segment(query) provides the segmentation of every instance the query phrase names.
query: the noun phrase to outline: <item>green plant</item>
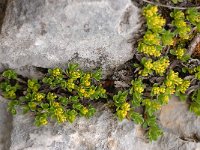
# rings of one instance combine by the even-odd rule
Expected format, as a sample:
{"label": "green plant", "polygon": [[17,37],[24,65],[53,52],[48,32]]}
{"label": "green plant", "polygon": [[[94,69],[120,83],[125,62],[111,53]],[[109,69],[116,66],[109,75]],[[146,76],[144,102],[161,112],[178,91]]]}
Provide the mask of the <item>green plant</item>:
{"label": "green plant", "polygon": [[183,2],[183,0],[170,0],[175,4],[176,4],[180,2]]}
{"label": "green plant", "polygon": [[194,8],[189,8],[186,12],[187,16],[188,17],[186,17],[189,22],[193,25],[196,26],[198,31],[200,31],[200,12],[198,12],[198,10]]}
{"label": "green plant", "polygon": [[[200,81],[200,69],[199,62],[194,60],[187,52],[188,44],[199,31],[200,14],[196,9],[192,8],[185,11],[175,10],[170,14],[172,21],[166,21],[159,13],[158,6],[147,5],[143,10],[143,14],[146,20],[146,32],[141,40],[139,41],[137,50],[134,56],[133,77],[130,87],[122,91],[118,90],[114,93],[107,94],[101,83],[101,70],[90,72],[85,72],[79,69],[77,64],[70,64],[66,70],[58,68],[49,69],[47,74],[41,79],[27,79],[18,75],[12,70],[5,70],[0,76],[0,89],[4,97],[10,100],[8,104],[8,109],[14,116],[17,112],[17,107],[22,108],[24,113],[31,112],[35,115],[35,125],[39,126],[48,124],[49,120],[55,120],[59,123],[67,122],[73,122],[77,116],[82,116],[88,118],[94,115],[96,111],[93,105],[98,99],[106,99],[106,101],[101,101],[109,104],[116,114],[119,120],[128,119],[133,121],[137,124],[141,124],[145,131],[150,141],[158,139],[163,133],[157,121],[156,112],[160,110],[162,106],[168,104],[170,97],[174,94],[179,97],[182,101],[189,102],[190,106],[189,110],[199,116],[200,114],[200,91],[199,87]],[[107,95],[116,94],[110,99]]]}
{"label": "green plant", "polygon": [[198,116],[200,116],[200,108],[199,110],[200,106],[200,89],[196,90],[192,95],[192,102],[190,106],[190,111],[194,113]]}
{"label": "green plant", "polygon": [[73,122],[78,115],[83,116],[88,118],[94,115],[95,109],[89,101],[107,97],[105,89],[101,85],[99,81],[101,78],[101,71],[99,70],[93,73],[89,72],[84,72],[78,68],[78,64],[70,64],[66,71],[59,68],[49,69],[47,74],[44,78],[40,80],[33,79],[23,80],[25,81],[20,80],[17,74],[12,70],[7,70],[2,73],[2,80],[0,86],[4,97],[11,100],[8,104],[8,109],[13,115],[17,113],[16,107],[21,107],[24,113],[31,112],[35,113],[35,125],[39,126],[47,124],[50,119],[55,120],[59,123],[62,123],[66,121]]}
{"label": "green plant", "polygon": [[[198,15],[198,10],[190,9],[185,12],[179,10],[175,10],[169,15],[173,18],[173,22],[167,22],[158,12],[157,6],[147,5],[143,10],[143,14],[146,20],[147,27],[146,31],[143,37],[139,42],[137,51],[134,58],[135,61],[134,66],[135,70],[134,79],[131,83],[132,85],[128,92],[118,92],[118,94],[114,96],[114,101],[116,105],[116,98],[122,101],[121,105],[117,108],[117,112],[119,109],[122,115],[118,115],[120,120],[125,118],[130,119],[127,110],[120,109],[124,104],[128,104],[129,108],[136,110],[139,108],[144,111],[139,113],[140,118],[140,122],[147,131],[147,136],[151,141],[157,139],[163,133],[158,124],[157,123],[156,112],[161,109],[162,105],[167,104],[170,98],[170,96],[174,94],[180,98],[180,100],[185,101],[189,96],[186,94],[188,89],[191,85],[191,80],[183,79],[190,74],[179,70],[183,70],[176,64],[182,64],[187,67],[188,61],[192,58],[187,53],[187,49],[186,45],[198,31],[197,25],[199,21],[195,15]],[[191,68],[191,66],[188,66],[187,70],[193,73],[196,78],[192,84],[199,84],[196,79],[199,79],[199,66]],[[194,112],[200,109],[200,105],[196,105],[197,102],[193,100],[194,102],[190,105],[190,110]],[[194,94],[196,96],[193,96],[195,100],[199,98]]]}

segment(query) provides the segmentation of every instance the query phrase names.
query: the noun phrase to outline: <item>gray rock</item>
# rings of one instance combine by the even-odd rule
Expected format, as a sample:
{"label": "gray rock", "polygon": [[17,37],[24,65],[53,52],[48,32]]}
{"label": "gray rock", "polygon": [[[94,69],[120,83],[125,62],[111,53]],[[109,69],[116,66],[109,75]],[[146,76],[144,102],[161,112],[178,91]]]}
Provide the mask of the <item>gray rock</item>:
{"label": "gray rock", "polygon": [[[119,122],[113,114],[108,110],[103,107],[98,106],[98,110],[95,116],[89,119],[81,118],[77,118],[73,124],[66,123],[61,125],[56,124],[52,122],[44,127],[37,127],[33,126],[34,119],[32,114],[23,115],[19,113],[12,119],[6,111],[6,100],[0,97],[0,126],[0,149],[5,150],[9,149],[10,150],[200,150],[200,144],[198,139],[194,139],[191,137],[181,135],[182,132],[175,132],[176,130],[180,131],[184,131],[188,134],[198,133],[198,129],[194,126],[187,122],[190,118],[185,117],[185,121],[179,121],[184,124],[180,126],[175,125],[167,126],[165,121],[163,119],[163,115],[166,114],[168,122],[175,122],[173,116],[169,117],[167,116],[172,112],[174,116],[180,115],[176,120],[182,120],[178,118],[184,118],[183,116],[188,113],[188,111],[183,103],[173,98],[170,102],[170,104],[165,106],[161,111],[159,120],[164,131],[164,135],[157,141],[151,143],[146,140],[144,136],[144,132],[140,126],[133,123],[133,122],[126,120]],[[172,103],[176,103],[174,107],[171,107]],[[191,129],[191,133],[188,129],[189,125]],[[192,130],[193,126],[196,130]],[[197,120],[193,120],[194,122]]]}
{"label": "gray rock", "polygon": [[122,122],[118,122],[114,115],[113,116],[111,112],[103,110],[99,110],[95,116],[90,119],[79,118],[72,124],[67,123],[63,125],[51,124],[45,127],[38,128],[33,126],[32,127],[33,119],[30,115],[25,116],[23,115],[17,115],[14,119],[13,124],[12,141],[11,150],[58,150],[130,150],[141,150],[141,146],[147,149],[149,145],[140,139],[138,131],[139,133],[138,127],[133,124],[135,123],[125,120]]}
{"label": "gray rock", "polygon": [[7,111],[7,100],[3,99],[5,98],[0,97],[0,150],[8,150],[10,146],[11,139],[12,123],[12,117]]}
{"label": "gray rock", "polygon": [[176,134],[177,135],[181,138],[185,138],[186,139],[195,141],[196,140],[200,141],[200,117],[194,116],[196,115],[190,112],[189,111],[188,104],[184,103],[186,102],[181,102],[177,97],[173,96],[169,102],[169,104],[163,107],[162,108],[160,113],[159,116],[160,123],[163,128],[170,133]]}
{"label": "gray rock", "polygon": [[[131,3],[131,0],[47,0],[16,0],[14,1],[9,1],[0,36],[0,71],[7,67],[17,69],[25,74],[32,74],[34,77],[34,67],[48,67],[63,66],[69,62],[77,62],[87,68],[93,68],[101,66],[104,70],[104,74],[109,70],[118,66],[131,59],[134,53],[133,43],[129,39],[133,42],[141,25],[139,9]],[[200,136],[199,118],[188,112],[188,105],[179,101],[173,97],[168,105],[164,106],[158,115],[160,124],[164,131],[164,134],[158,141],[150,143],[144,138],[144,132],[141,127],[127,120],[120,122],[115,117],[110,111],[103,109],[99,106],[97,114],[92,119],[79,118],[72,124],[66,123],[62,125],[51,123],[47,126],[38,128],[33,125],[33,118],[32,114],[23,115],[19,113],[13,119],[6,110],[7,101],[0,96],[0,149],[5,150],[200,150],[199,140]]]}
{"label": "gray rock", "polygon": [[15,0],[8,3],[5,19],[2,28],[2,33],[0,36],[0,62],[10,68],[17,68],[30,66],[41,67],[45,68],[46,67],[65,66],[66,62],[77,62],[87,68],[101,67],[107,71],[116,67],[124,63],[132,58],[134,51],[132,47],[133,43],[128,41],[130,38],[134,40],[141,25],[139,9],[131,3],[131,0],[55,0]]}
{"label": "gray rock", "polygon": [[[175,133],[171,133],[167,130],[164,129],[164,134],[158,141],[150,143],[145,139],[143,131],[140,126],[134,124],[133,122],[126,120],[119,122],[116,118],[111,112],[104,109],[99,109],[96,115],[90,119],[79,118],[72,124],[66,123],[62,125],[51,123],[47,126],[38,128],[33,126],[33,118],[30,114],[24,115],[19,114],[14,117],[13,124],[13,129],[11,137],[11,150],[197,150],[200,148],[200,144],[198,141],[194,141],[186,139],[184,139]],[[174,130],[173,126],[169,129]],[[187,126],[187,123],[184,124]]]}

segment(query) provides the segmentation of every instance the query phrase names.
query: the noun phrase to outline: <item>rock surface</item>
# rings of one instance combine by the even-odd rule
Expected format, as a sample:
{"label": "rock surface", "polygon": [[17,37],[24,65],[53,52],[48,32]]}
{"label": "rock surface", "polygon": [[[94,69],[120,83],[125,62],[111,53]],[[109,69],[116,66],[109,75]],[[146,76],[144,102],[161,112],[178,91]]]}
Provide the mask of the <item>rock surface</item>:
{"label": "rock surface", "polygon": [[[5,8],[6,8],[7,0],[2,0],[0,1],[0,30],[4,19],[4,16],[5,16]],[[0,31],[1,31],[1,30]]]}
{"label": "rock surface", "polygon": [[[140,16],[139,13],[140,9],[133,5],[130,0],[17,0],[8,2],[5,18],[1,29],[0,40],[0,70],[7,67],[18,69],[26,69],[25,74],[31,74],[35,67],[47,67],[64,66],[65,63],[73,61],[80,63],[85,67],[103,67],[105,73],[131,59],[134,53],[133,43],[128,40],[134,41],[141,26]],[[67,124],[59,125],[52,123],[45,127],[38,128],[33,126],[33,116],[30,114],[24,115],[18,114],[12,118],[6,110],[7,101],[0,96],[0,149],[3,150],[200,150],[200,119],[188,111],[188,106],[184,103],[179,101],[176,97],[172,97],[169,104],[163,107],[158,116],[160,125],[164,131],[164,135],[156,142],[150,143],[145,139],[143,131],[140,126],[136,125],[132,122],[126,120],[119,122],[111,112],[99,107],[96,115],[92,119],[79,118],[72,124]]]}
{"label": "rock surface", "polygon": [[132,4],[131,0],[55,0],[15,0],[8,3],[4,22],[2,28],[2,32],[0,36],[0,63],[7,67],[14,68],[27,67],[25,66],[46,67],[64,66],[68,62],[77,62],[87,68],[101,67],[107,71],[116,67],[124,63],[132,58],[134,51],[132,47],[133,43],[129,43],[129,39],[134,39],[141,25],[139,10],[137,7]]}
{"label": "rock surface", "polygon": [[0,98],[0,150],[8,150],[10,146],[11,139],[12,123],[12,117],[7,111],[7,100],[6,100],[1,97]]}
{"label": "rock surface", "polygon": [[[95,116],[90,119],[79,118],[72,124],[66,123],[62,125],[51,123],[47,126],[38,128],[38,127],[33,126],[33,116],[30,114],[24,115],[18,114],[12,119],[5,110],[5,101],[0,96],[0,107],[1,115],[5,115],[1,119],[0,138],[1,142],[0,147],[3,150],[68,150],[200,150],[200,143],[198,138],[199,128],[199,118],[196,117],[188,112],[187,105],[180,101],[175,97],[173,97],[168,105],[164,106],[159,115],[160,124],[164,131],[164,135],[156,142],[150,143],[145,139],[143,131],[140,126],[136,125],[132,122],[125,120],[120,123],[111,112],[100,106]],[[196,137],[188,136],[196,134]],[[194,121],[194,125],[190,123]]]}

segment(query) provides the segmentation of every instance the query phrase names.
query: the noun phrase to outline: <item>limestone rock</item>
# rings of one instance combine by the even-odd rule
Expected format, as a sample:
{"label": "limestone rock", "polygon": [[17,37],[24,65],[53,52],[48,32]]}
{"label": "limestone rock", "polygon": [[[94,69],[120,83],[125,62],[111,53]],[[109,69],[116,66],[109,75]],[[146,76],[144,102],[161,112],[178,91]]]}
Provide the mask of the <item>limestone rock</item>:
{"label": "limestone rock", "polygon": [[17,115],[14,119],[13,124],[12,141],[11,150],[57,150],[130,150],[141,150],[140,146],[148,148],[146,143],[141,140],[137,135],[139,131],[132,121],[130,122],[126,120],[122,122],[118,122],[112,113],[108,111],[101,110],[93,117],[91,119],[79,118],[72,124],[67,123],[63,125],[49,124],[48,126],[39,128],[33,126],[33,118],[29,115],[26,116],[22,115]]}
{"label": "limestone rock", "polygon": [[12,123],[12,117],[7,111],[7,100],[3,99],[5,98],[0,97],[0,150],[8,150],[10,146],[11,139]]}
{"label": "limestone rock", "polygon": [[[157,141],[151,143],[146,140],[144,136],[144,132],[139,125],[135,125],[133,122],[126,120],[119,122],[113,114],[108,110],[102,107],[98,107],[98,110],[94,117],[89,119],[79,118],[72,124],[67,123],[60,125],[53,123],[53,122],[44,127],[37,127],[33,126],[34,118],[30,113],[25,115],[19,113],[12,119],[6,111],[6,101],[0,97],[0,108],[1,113],[0,122],[1,127],[0,130],[0,149],[11,150],[170,150],[200,150],[200,145],[199,140],[187,136],[196,133],[198,134],[198,127],[191,124],[189,120],[191,116],[187,118],[188,113],[191,115],[186,108],[186,105],[174,98],[161,111],[159,119],[162,127],[164,131],[164,135]],[[169,124],[175,122],[173,127],[166,123],[166,119]],[[197,122],[198,119],[192,118],[191,121]],[[167,115],[165,121],[163,118],[164,114]],[[175,117],[177,121],[176,123],[174,119],[173,115],[178,117]],[[179,120],[182,126],[177,124]],[[172,107],[172,103],[175,103],[174,107]],[[183,116],[186,115],[185,120]],[[172,117],[168,117],[169,114]]]}
{"label": "limestone rock", "polygon": [[[62,125],[51,123],[47,126],[38,128],[32,125],[34,120],[30,114],[24,115],[19,114],[14,117],[13,122],[13,128],[11,138],[11,145],[10,150],[75,150],[170,150],[178,150],[176,149],[185,150],[198,150],[200,147],[200,142],[181,137],[177,133],[172,133],[164,128],[164,135],[157,141],[151,143],[146,140],[144,136],[144,132],[139,125],[135,125],[133,122],[126,120],[119,122],[116,118],[110,111],[103,109],[98,109],[97,114],[93,117],[91,119],[79,118],[72,124],[66,123]],[[176,130],[176,127],[171,126],[170,129],[172,130]],[[183,125],[188,126],[187,121]]]}
{"label": "limestone rock", "polygon": [[160,123],[164,129],[170,133],[176,134],[177,135],[181,138],[183,138],[193,140],[200,140],[200,118],[196,116],[193,113],[189,112],[189,106],[184,102],[182,102],[175,96],[171,98],[168,105],[164,106],[161,111],[159,117]]}
{"label": "limestone rock", "polygon": [[10,68],[17,68],[29,66],[41,67],[45,68],[46,67],[65,66],[66,62],[77,62],[88,68],[101,67],[107,71],[116,67],[124,63],[132,58],[134,51],[132,47],[133,43],[129,43],[129,38],[134,39],[141,25],[140,16],[140,9],[132,4],[131,0],[58,0],[15,0],[8,3],[5,19],[2,28],[2,32],[0,36],[0,62]]}

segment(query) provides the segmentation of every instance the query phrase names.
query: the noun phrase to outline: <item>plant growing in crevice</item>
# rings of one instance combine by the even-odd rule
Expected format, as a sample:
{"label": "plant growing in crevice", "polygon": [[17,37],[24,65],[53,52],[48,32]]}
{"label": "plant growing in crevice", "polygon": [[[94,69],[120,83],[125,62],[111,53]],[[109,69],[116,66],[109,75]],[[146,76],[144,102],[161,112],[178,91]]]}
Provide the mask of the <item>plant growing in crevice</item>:
{"label": "plant growing in crevice", "polygon": [[84,72],[78,68],[78,64],[70,64],[66,71],[59,68],[49,69],[47,74],[42,80],[30,79],[22,81],[18,76],[13,70],[7,70],[2,73],[2,78],[0,88],[4,97],[11,100],[8,104],[8,110],[14,115],[17,113],[16,108],[18,106],[22,108],[24,113],[31,112],[35,113],[35,125],[39,126],[47,124],[49,120],[55,120],[59,123],[62,123],[66,121],[71,122],[75,120],[76,116],[83,116],[88,118],[94,115],[96,110],[93,106],[92,103],[98,99],[107,97],[106,92],[99,81],[101,78],[101,73],[100,69],[95,72]]}
{"label": "plant growing in crevice", "polygon": [[[107,99],[104,102],[113,108],[119,120],[128,119],[142,125],[146,132],[146,134],[150,141],[158,139],[163,133],[159,125],[156,113],[165,105],[169,102],[171,95],[176,95],[183,101],[188,101],[190,105],[190,111],[200,116],[200,92],[199,88],[200,84],[200,61],[192,58],[187,51],[188,46],[190,42],[200,30],[200,14],[195,8],[191,8],[185,11],[175,10],[169,14],[171,22],[160,15],[158,6],[148,5],[143,9],[143,15],[146,21],[146,32],[143,37],[138,43],[138,48],[134,56],[133,73],[133,78],[130,84],[130,88],[128,88],[123,91],[118,90],[114,93],[108,94],[102,85],[101,78],[101,70],[90,72],[85,72],[79,69],[77,64],[70,64],[66,70],[59,68],[49,69],[47,74],[41,79],[27,79],[18,75],[12,70],[7,70],[2,73],[0,77],[0,88],[4,97],[10,100],[8,104],[8,109],[14,116],[17,112],[17,107],[21,107],[24,113],[31,112],[35,115],[35,125],[39,126],[48,124],[49,120],[54,120],[59,123],[67,122],[73,122],[77,116],[82,116],[88,118],[94,115],[96,111],[93,105],[100,99]],[[108,95],[116,94],[110,99]]]}
{"label": "plant growing in crevice", "polygon": [[[187,52],[188,44],[199,31],[198,27],[200,15],[196,9],[192,8],[185,11],[175,10],[170,14],[172,22],[167,22],[159,13],[158,6],[148,5],[143,9],[143,16],[145,17],[147,29],[142,39],[139,41],[137,51],[134,57],[135,62],[134,65],[134,74],[131,88],[125,92],[125,96],[123,96],[124,92],[118,92],[117,97],[120,93],[124,102],[115,110],[117,111],[124,112],[117,116],[121,119],[125,118],[129,119],[129,112],[140,109],[139,114],[140,118],[138,123],[142,124],[142,125],[147,132],[147,136],[150,141],[155,140],[163,133],[159,126],[157,123],[156,112],[160,110],[163,105],[167,104],[172,94],[174,94],[180,98],[180,100],[184,101],[188,98],[193,99],[189,109],[198,115],[197,110],[200,110],[200,105],[195,105],[198,103],[199,99],[197,92],[190,92],[195,89],[199,89],[199,64],[194,67],[187,64],[192,59]],[[120,109],[125,103],[131,108],[128,112]],[[189,78],[191,72],[195,78]],[[114,103],[117,99],[114,95]],[[137,115],[132,117],[137,119]],[[185,68],[185,72],[183,72],[183,68]]]}

